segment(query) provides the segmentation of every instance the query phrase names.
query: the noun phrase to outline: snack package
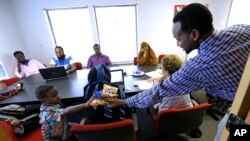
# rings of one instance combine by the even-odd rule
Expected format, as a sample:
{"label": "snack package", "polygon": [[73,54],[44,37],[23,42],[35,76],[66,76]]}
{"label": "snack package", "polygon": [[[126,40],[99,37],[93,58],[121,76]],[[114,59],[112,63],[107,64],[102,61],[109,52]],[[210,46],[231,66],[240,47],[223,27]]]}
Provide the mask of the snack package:
{"label": "snack package", "polygon": [[118,90],[118,88],[116,87],[111,86],[106,84],[104,84],[103,89],[102,95],[108,95],[112,96],[113,94],[117,94]]}
{"label": "snack package", "polygon": [[95,107],[99,105],[105,105],[108,103],[104,100],[110,98],[118,97],[117,91],[118,93],[118,88],[116,87],[105,84],[103,86],[103,90],[98,91],[97,90],[94,94],[96,98],[96,99],[93,100],[90,104],[90,105]]}

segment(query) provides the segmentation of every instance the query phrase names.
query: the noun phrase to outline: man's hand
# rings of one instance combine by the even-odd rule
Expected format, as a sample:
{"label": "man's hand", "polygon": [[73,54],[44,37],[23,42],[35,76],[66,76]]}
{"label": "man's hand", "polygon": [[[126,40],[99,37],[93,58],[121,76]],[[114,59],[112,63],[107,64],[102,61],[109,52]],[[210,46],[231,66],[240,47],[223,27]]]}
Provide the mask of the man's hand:
{"label": "man's hand", "polygon": [[125,101],[120,99],[114,98],[109,98],[111,99],[106,99],[107,105],[108,107],[113,108],[125,105]]}
{"label": "man's hand", "polygon": [[21,68],[20,67],[21,63],[19,62],[17,62],[17,66],[18,72],[19,74],[21,72]]}

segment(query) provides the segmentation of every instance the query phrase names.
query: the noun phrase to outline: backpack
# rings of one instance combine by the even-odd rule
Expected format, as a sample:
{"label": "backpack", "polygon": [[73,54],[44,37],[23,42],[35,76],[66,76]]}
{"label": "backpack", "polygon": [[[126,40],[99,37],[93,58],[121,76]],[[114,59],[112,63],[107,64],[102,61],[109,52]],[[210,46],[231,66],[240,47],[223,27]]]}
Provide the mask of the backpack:
{"label": "backpack", "polygon": [[[119,100],[120,99],[125,99],[126,97],[124,90],[117,85],[111,83],[111,77],[109,69],[105,66],[100,64],[91,69],[88,75],[88,79],[89,83],[84,87],[84,100],[85,102],[89,100],[96,91],[99,91],[103,89],[103,85],[105,84],[113,86],[118,88],[118,92],[117,92]],[[129,107],[123,106],[115,108],[112,109],[106,106],[100,105],[98,105],[100,106],[87,108],[87,113],[86,124],[106,123],[118,121],[128,118],[131,118],[131,111]]]}

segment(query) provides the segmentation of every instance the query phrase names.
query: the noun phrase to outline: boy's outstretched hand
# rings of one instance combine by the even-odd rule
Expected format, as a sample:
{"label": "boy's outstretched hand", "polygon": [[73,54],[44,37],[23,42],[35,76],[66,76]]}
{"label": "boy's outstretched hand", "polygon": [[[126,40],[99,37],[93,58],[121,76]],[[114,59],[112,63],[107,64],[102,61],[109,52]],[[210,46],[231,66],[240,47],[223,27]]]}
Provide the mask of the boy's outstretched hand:
{"label": "boy's outstretched hand", "polygon": [[85,103],[86,107],[90,107],[94,105],[92,105],[93,100],[97,99],[95,98],[97,97],[93,96]]}
{"label": "boy's outstretched hand", "polygon": [[125,101],[121,99],[113,98],[108,98],[110,99],[106,99],[107,105],[108,107],[113,108],[125,105]]}

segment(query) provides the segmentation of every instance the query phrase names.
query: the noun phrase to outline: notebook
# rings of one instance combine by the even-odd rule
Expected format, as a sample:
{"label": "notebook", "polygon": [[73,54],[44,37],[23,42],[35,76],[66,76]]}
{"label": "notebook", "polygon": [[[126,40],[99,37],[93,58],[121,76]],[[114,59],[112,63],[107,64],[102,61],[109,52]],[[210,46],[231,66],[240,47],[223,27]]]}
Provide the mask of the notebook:
{"label": "notebook", "polygon": [[39,71],[43,78],[47,81],[49,81],[59,79],[67,78],[68,76],[64,67],[62,66],[58,67],[50,68],[40,69],[39,70]]}
{"label": "notebook", "polygon": [[117,69],[119,70],[111,70],[111,83],[115,84],[119,86],[123,89],[125,89],[124,81],[123,70],[121,69]]}

